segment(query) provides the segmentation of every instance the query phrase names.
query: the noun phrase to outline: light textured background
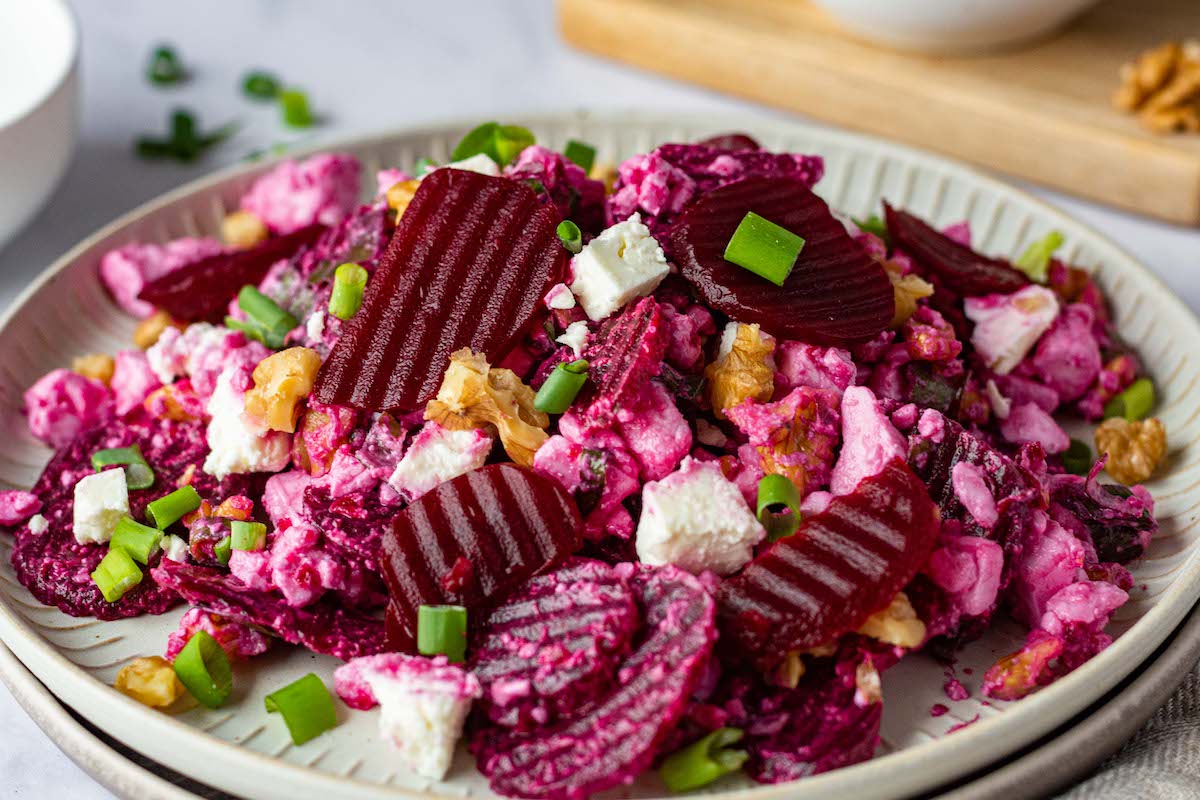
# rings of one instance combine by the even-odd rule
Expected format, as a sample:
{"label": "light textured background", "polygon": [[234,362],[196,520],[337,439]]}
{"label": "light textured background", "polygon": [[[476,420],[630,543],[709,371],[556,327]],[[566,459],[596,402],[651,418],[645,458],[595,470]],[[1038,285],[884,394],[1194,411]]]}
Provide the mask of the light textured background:
{"label": "light textured background", "polygon": [[[82,130],[78,154],[60,189],[32,227],[0,252],[0,307],[6,306],[28,281],[75,242],[118,215],[172,187],[277,142],[324,139],[464,116],[519,121],[521,113],[569,108],[758,111],[756,107],[574,53],[557,40],[550,0],[323,0],[206,0],[202,3],[164,3],[153,0],[73,0],[82,30]],[[95,800],[111,796],[65,758],[0,688],[0,798],[70,797],[74,800]],[[1106,233],[1155,271],[1195,309],[1200,309],[1200,232],[1151,222],[1041,190],[1034,191]],[[238,135],[206,160],[191,167],[137,161],[131,145],[138,133],[162,133],[171,108],[189,107],[207,128],[235,119],[244,124]],[[301,136],[281,129],[274,108],[248,103],[238,93],[239,76],[252,67],[267,68],[307,91],[324,124]],[[174,43],[194,75],[183,88],[152,88],[142,77],[146,55],[159,40]]]}

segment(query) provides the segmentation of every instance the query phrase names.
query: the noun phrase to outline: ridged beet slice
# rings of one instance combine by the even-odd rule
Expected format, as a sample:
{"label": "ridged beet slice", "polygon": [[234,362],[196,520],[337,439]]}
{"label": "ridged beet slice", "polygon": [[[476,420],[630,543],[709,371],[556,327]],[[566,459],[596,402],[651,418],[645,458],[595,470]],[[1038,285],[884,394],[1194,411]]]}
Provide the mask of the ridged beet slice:
{"label": "ridged beet slice", "polygon": [[327,228],[322,224],[314,224],[288,234],[272,237],[249,249],[223,253],[196,261],[147,284],[139,293],[138,298],[166,311],[178,320],[219,322],[224,318],[229,303],[243,286],[260,282],[273,264],[296,253],[301,247],[313,244]]}
{"label": "ridged beet slice", "polygon": [[650,765],[664,740],[678,723],[708,663],[716,637],[713,600],[698,579],[672,566],[652,568],[629,564],[617,568],[626,575],[638,599],[645,627],[644,637],[617,673],[618,688],[568,718],[528,734],[493,727],[482,732],[473,742],[479,769],[489,777],[492,790],[503,795],[540,800],[579,800],[615,786],[629,784]]}
{"label": "ridged beet slice", "polygon": [[771,668],[788,652],[828,644],[844,633],[858,629],[868,616],[884,607],[912,579],[929,554],[939,534],[939,513],[921,481],[903,461],[896,457],[876,476],[863,480],[852,494],[835,498],[825,511],[805,520],[795,535],[780,540],[754,559],[739,575],[724,582],[717,592],[723,633],[761,668]]}
{"label": "ridged beet slice", "polygon": [[392,529],[383,535],[381,557],[384,577],[391,596],[387,625],[389,649],[413,653],[419,606],[433,604],[457,604],[477,611],[499,601],[533,576],[561,564],[582,545],[583,521],[571,496],[557,481],[511,463],[487,466],[443,483],[410,505],[394,520]]}
{"label": "ridged beet slice", "polygon": [[585,386],[584,402],[590,404],[590,412],[593,416],[615,410],[634,394],[640,392],[646,382],[660,373],[668,344],[668,331],[663,324],[660,306],[651,296],[604,322],[583,353],[589,364],[589,382]]}
{"label": "ridged beet slice", "polygon": [[352,612],[323,600],[304,608],[293,608],[277,593],[249,589],[238,579],[221,570],[207,567],[187,565],[164,559],[151,573],[160,586],[175,591],[190,604],[237,623],[265,629],[287,642],[303,646],[315,652],[330,655],[347,660],[384,651],[384,625],[373,617]]}
{"label": "ridged beet slice", "polygon": [[[844,345],[868,341],[889,325],[894,313],[894,290],[882,267],[851,237],[822,200],[801,182],[788,178],[750,178],[712,190],[688,207],[670,229],[671,252],[682,271],[708,304],[736,320],[759,323],[765,331],[779,337],[826,345]],[[723,258],[725,247],[747,212],[754,212],[804,238],[806,242],[783,288]]]}
{"label": "ridged beet slice", "polygon": [[472,671],[483,685],[485,693],[481,705],[490,719],[500,725],[527,730],[575,711],[609,689],[616,678],[617,665],[629,652],[638,623],[638,611],[632,590],[614,568],[599,561],[579,560],[555,571],[535,578],[485,618],[472,644]]}
{"label": "ridged beet slice", "polygon": [[885,202],[884,207],[888,232],[894,244],[916,259],[919,265],[937,277],[941,283],[960,296],[967,297],[996,293],[1011,293],[1028,284],[1029,278],[1006,261],[985,256],[951,239],[910,213],[896,209]]}
{"label": "ridged beet slice", "polygon": [[314,394],[320,402],[372,410],[416,410],[436,394],[454,351],[467,346],[496,363],[527,330],[546,291],[565,277],[568,257],[555,232],[560,219],[554,207],[540,202],[533,190],[519,182],[456,169],[439,169],[424,179],[399,222],[390,243],[368,285],[361,310],[350,321],[319,372]]}

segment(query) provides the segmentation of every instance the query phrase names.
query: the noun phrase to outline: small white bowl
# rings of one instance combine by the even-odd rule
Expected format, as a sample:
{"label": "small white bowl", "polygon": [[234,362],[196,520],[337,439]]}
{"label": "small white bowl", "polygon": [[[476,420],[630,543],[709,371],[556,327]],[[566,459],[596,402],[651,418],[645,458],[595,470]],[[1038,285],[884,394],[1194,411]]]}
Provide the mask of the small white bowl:
{"label": "small white bowl", "polygon": [[0,249],[40,210],[65,172],[73,152],[77,130],[77,69],[79,45],[78,29],[73,16],[63,0],[0,0]]}
{"label": "small white bowl", "polygon": [[942,55],[975,53],[1018,45],[1052,32],[1095,4],[1099,0],[814,0],[854,35],[900,49]]}

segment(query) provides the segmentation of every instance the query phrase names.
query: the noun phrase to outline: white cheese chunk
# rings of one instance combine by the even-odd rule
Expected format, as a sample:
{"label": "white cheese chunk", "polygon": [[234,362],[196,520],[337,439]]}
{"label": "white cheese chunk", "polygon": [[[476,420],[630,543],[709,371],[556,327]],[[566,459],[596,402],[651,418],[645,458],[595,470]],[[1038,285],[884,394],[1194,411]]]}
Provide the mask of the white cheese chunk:
{"label": "white cheese chunk", "polygon": [[417,435],[397,465],[388,482],[406,501],[413,501],[442,483],[483,466],[495,442],[487,432],[473,429],[450,431],[433,422],[428,422]]}
{"label": "white cheese chunk", "polygon": [[74,507],[73,532],[77,543],[108,543],[119,520],[129,514],[128,491],[124,469],[106,469],[101,472],[85,476],[76,483],[74,489]]}
{"label": "white cheese chunk", "polygon": [[466,159],[446,164],[444,168],[456,169],[475,172],[481,174],[492,176],[499,176],[501,172],[500,168],[494,160],[485,154],[480,153]]}
{"label": "white cheese chunk", "polygon": [[306,323],[306,334],[310,342],[320,342],[323,338],[326,320],[326,313],[322,310],[316,310],[311,314]]}
{"label": "white cheese chunk", "polygon": [[36,514],[28,520],[27,525],[28,530],[35,535],[40,535],[44,533],[48,530],[49,524],[47,518],[40,514]]}
{"label": "white cheese chunk", "polygon": [[206,432],[206,439],[210,449],[203,466],[205,472],[222,480],[230,474],[277,472],[285,468],[290,460],[291,437],[286,433],[271,431],[260,435],[259,429],[245,414],[244,393],[234,387],[232,381],[237,367],[231,367],[222,372],[206,408],[211,419]]}
{"label": "white cheese chunk", "polygon": [[991,295],[964,299],[964,313],[975,325],[971,338],[972,345],[996,374],[1005,375],[1012,371],[1025,357],[1058,316],[1059,306],[1056,296],[1050,289],[1036,285],[1030,285],[1010,295]]}
{"label": "white cheese chunk", "polygon": [[575,307],[577,304],[574,296],[565,284],[560,283],[552,286],[545,296],[543,302],[548,309],[557,310],[568,310]]}
{"label": "white cheese chunk", "polygon": [[164,558],[180,563],[186,563],[189,551],[188,543],[180,537],[175,535],[168,535],[163,538],[161,545],[164,552]]}
{"label": "white cheese chunk", "polygon": [[590,331],[586,322],[578,321],[569,325],[564,333],[556,338],[556,342],[563,345],[571,347],[576,358],[582,357],[583,348]]}
{"label": "white cheese chunk", "polygon": [[586,245],[572,260],[573,280],[569,287],[583,307],[589,318],[595,321],[603,320],[634,299],[652,293],[669,273],[669,267],[661,248],[640,219],[640,215],[635,213],[630,218],[607,229]]}

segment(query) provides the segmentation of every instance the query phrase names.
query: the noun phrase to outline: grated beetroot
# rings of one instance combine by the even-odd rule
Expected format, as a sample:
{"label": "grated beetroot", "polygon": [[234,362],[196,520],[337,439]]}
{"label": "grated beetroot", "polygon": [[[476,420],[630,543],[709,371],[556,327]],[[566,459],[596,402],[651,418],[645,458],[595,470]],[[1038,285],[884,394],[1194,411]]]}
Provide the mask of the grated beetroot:
{"label": "grated beetroot", "polygon": [[624,578],[613,568],[601,562],[580,559],[556,571],[532,579],[516,595],[485,616],[472,644],[472,670],[484,687],[483,708],[490,719],[501,726],[526,730],[570,714],[610,688],[619,663],[629,652],[638,623],[638,612],[633,593]]}
{"label": "grated beetroot", "polygon": [[389,649],[413,653],[419,605],[460,604],[475,612],[498,601],[534,575],[561,564],[582,545],[583,522],[571,495],[550,477],[505,462],[475,470],[441,484],[410,505],[394,521],[392,529],[383,535],[381,555],[384,577],[392,598],[389,604],[387,634]]}
{"label": "grated beetroot", "polygon": [[795,534],[780,540],[756,557],[739,575],[724,582],[717,591],[723,633],[764,670],[774,666],[788,652],[828,644],[845,632],[856,630],[873,613],[887,606],[897,592],[909,583],[928,556],[939,532],[939,513],[921,481],[899,457],[894,459],[875,475],[862,480],[852,494],[835,497],[824,511],[805,520]]}
{"label": "grated beetroot", "polygon": [[[884,270],[832,214],[827,205],[802,182],[787,178],[750,178],[715,189],[690,205],[670,228],[671,251],[684,277],[692,284],[709,305],[736,320],[753,320],[773,336],[825,345],[844,345],[868,341],[888,326],[894,314],[894,291]],[[753,212],[805,238],[805,244],[782,288],[724,259],[724,250],[735,230],[748,212]]]}
{"label": "grated beetroot", "polygon": [[426,177],[401,218],[390,243],[368,285],[361,309],[348,323],[320,369],[314,393],[319,402],[373,410],[415,410],[435,396],[454,351],[467,347],[486,356],[490,363],[498,362],[528,329],[548,289],[566,277],[567,253],[557,237],[558,212],[521,183],[456,169],[440,169]]}
{"label": "grated beetroot", "polygon": [[654,568],[624,563],[616,571],[627,578],[637,597],[645,628],[643,638],[617,672],[617,688],[557,723],[532,732],[517,732],[493,726],[482,729],[472,743],[479,769],[489,777],[492,790],[503,795],[541,800],[581,800],[606,789],[631,784],[650,764],[687,709],[688,700],[705,673],[717,635],[712,598],[698,579],[672,566]]}

